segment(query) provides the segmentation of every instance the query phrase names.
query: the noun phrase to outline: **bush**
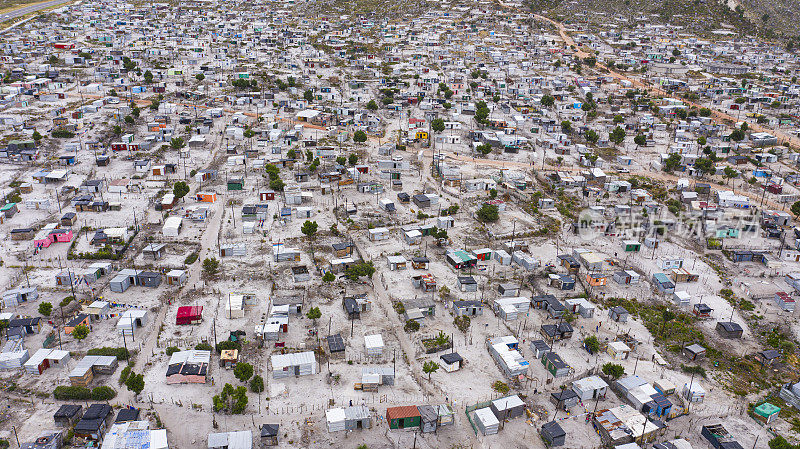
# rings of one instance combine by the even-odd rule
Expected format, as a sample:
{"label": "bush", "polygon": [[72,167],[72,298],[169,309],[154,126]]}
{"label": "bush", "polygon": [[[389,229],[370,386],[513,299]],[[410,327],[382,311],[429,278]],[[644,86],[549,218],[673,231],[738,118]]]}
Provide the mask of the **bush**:
{"label": "bush", "polygon": [[395,310],[399,315],[403,315],[405,313],[405,309],[404,305],[402,301],[398,301],[393,304],[394,311]]}
{"label": "bush", "polygon": [[239,362],[241,363],[237,363],[234,369],[234,376],[241,381],[245,382],[253,376],[254,370],[253,366],[247,363],[243,363]]}
{"label": "bush", "polygon": [[195,346],[196,351],[197,350],[203,350],[212,351],[214,348],[208,343],[200,343]]}
{"label": "bush", "polygon": [[165,349],[166,356],[170,356],[176,352],[180,352],[182,350],[181,349],[175,346],[170,346]]}
{"label": "bush", "polygon": [[420,328],[420,323],[414,320],[407,320],[404,326],[404,330],[407,332],[415,332],[419,330]]}
{"label": "bush", "polygon": [[264,391],[264,382],[262,377],[258,375],[256,375],[251,379],[250,384],[250,390],[255,393],[260,393]]}
{"label": "bush", "polygon": [[53,131],[52,131],[51,135],[55,138],[71,138],[76,137],[74,133],[67,130],[61,129],[57,129]]}
{"label": "bush", "polygon": [[144,379],[142,374],[131,373],[131,374],[126,381],[125,384],[128,390],[133,392],[138,395],[144,388],[145,384]]}
{"label": "bush", "polygon": [[497,392],[501,394],[505,394],[509,392],[510,390],[509,386],[504,382],[500,381],[495,381],[492,385],[492,389]]}
{"label": "bush", "polygon": [[107,401],[112,399],[116,397],[116,391],[110,387],[106,386],[99,386],[94,388],[91,392],[91,396],[92,400],[99,401]]}
{"label": "bush", "polygon": [[125,361],[130,360],[130,354],[129,350],[123,347],[103,347],[99,348],[94,348],[87,351],[87,355],[92,355],[115,356],[118,360]]}
{"label": "bush", "polygon": [[120,375],[119,382],[120,385],[125,384],[131,372],[132,368],[129,364],[122,371]]}
{"label": "bush", "polygon": [[54,389],[53,394],[54,398],[58,400],[88,400],[92,398],[92,393],[90,389],[82,386],[58,386]]}
{"label": "bush", "polygon": [[499,218],[499,211],[498,206],[491,204],[484,204],[476,213],[478,220],[485,223],[490,222],[496,222]]}
{"label": "bush", "polygon": [[217,353],[221,353],[221,351],[225,350],[238,349],[236,350],[241,349],[241,344],[237,341],[238,342],[234,342],[227,340],[225,341],[220,342],[216,345],[216,349]]}
{"label": "bush", "polygon": [[593,335],[585,338],[584,341],[584,346],[590,353],[595,354],[600,351],[600,343],[597,337]]}
{"label": "bush", "polygon": [[74,297],[72,296],[67,296],[61,301],[59,305],[60,307],[64,307],[68,305],[70,302],[74,300]]}
{"label": "bush", "polygon": [[39,304],[38,311],[39,313],[44,316],[49,316],[51,315],[53,306],[50,302],[42,302]]}
{"label": "bush", "polygon": [[190,265],[194,263],[199,258],[199,254],[197,252],[193,252],[185,258],[184,263],[186,265]]}
{"label": "bush", "polygon": [[78,340],[82,340],[86,338],[90,332],[90,331],[89,327],[83,324],[76,326],[73,330],[71,334],[74,338]]}
{"label": "bush", "polygon": [[704,378],[706,378],[707,374],[705,369],[703,367],[699,366],[689,366],[682,364],[681,365],[681,370],[686,373],[691,374],[697,374]]}
{"label": "bush", "polygon": [[461,332],[466,333],[471,323],[471,318],[468,316],[459,316],[454,318],[454,324]]}
{"label": "bush", "polygon": [[611,363],[607,363],[602,366],[602,372],[613,379],[618,379],[624,375],[624,368],[620,365]]}

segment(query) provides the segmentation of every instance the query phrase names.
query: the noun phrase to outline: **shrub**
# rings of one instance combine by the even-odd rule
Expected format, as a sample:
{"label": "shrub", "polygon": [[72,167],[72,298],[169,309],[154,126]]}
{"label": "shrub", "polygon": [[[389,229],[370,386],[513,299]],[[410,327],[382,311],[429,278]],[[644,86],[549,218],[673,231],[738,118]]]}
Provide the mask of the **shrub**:
{"label": "shrub", "polygon": [[138,395],[144,388],[145,384],[144,379],[142,374],[131,373],[127,380],[125,384],[128,390],[133,392]]}
{"label": "shrub", "polygon": [[196,351],[197,350],[203,350],[212,351],[214,348],[208,343],[200,343],[195,346]]}
{"label": "shrub", "polygon": [[74,133],[67,130],[61,129],[57,129],[53,131],[52,131],[51,135],[55,138],[72,138],[76,135]]}
{"label": "shrub", "polygon": [[132,368],[130,365],[125,367],[122,371],[120,375],[119,382],[120,385],[125,384],[131,372]]}
{"label": "shrub", "polygon": [[618,379],[624,375],[624,368],[620,365],[611,363],[607,363],[602,366],[602,372],[613,379]]}
{"label": "shrub", "polygon": [[466,333],[471,323],[471,320],[469,316],[459,316],[454,318],[454,324],[461,332]]}
{"label": "shrub", "polygon": [[39,313],[44,316],[49,316],[51,315],[53,306],[50,302],[42,302],[39,304],[38,311]]}
{"label": "shrub", "polygon": [[250,384],[250,390],[255,393],[260,393],[264,391],[264,382],[262,377],[258,375],[256,375],[251,379]]}
{"label": "shrub", "polygon": [[597,337],[593,335],[585,338],[584,341],[584,346],[590,353],[595,354],[600,351],[600,343]]}
{"label": "shrub", "polygon": [[415,332],[419,330],[420,328],[420,323],[414,320],[407,320],[404,326],[404,330],[407,332]]}
{"label": "shrub", "polygon": [[176,352],[180,352],[182,350],[181,349],[175,346],[170,346],[165,349],[166,356],[170,356]]}
{"label": "shrub", "polygon": [[53,394],[54,398],[60,400],[87,400],[92,398],[92,393],[90,389],[82,386],[58,386],[54,389]]}
{"label": "shrub", "polygon": [[130,351],[123,347],[102,347],[100,348],[94,348],[87,351],[87,355],[92,355],[115,356],[118,360],[125,361],[130,360]]}
{"label": "shrub", "polygon": [[68,305],[70,302],[74,300],[74,297],[72,296],[68,296],[64,298],[59,304],[60,307],[64,307]]}
{"label": "shrub", "polygon": [[484,204],[476,213],[478,220],[485,223],[488,222],[496,222],[499,218],[499,211],[498,206],[491,204]]}
{"label": "shrub", "polygon": [[238,342],[234,342],[227,340],[225,341],[220,342],[216,345],[216,349],[217,353],[221,353],[221,351],[226,350],[237,349],[237,350],[241,348],[241,344],[237,341]]}
{"label": "shrub", "polygon": [[71,333],[74,338],[78,340],[82,340],[86,338],[90,332],[90,330],[88,326],[82,324],[77,326],[76,326]]}
{"label": "shrub", "polygon": [[92,400],[99,401],[107,401],[113,399],[117,394],[115,390],[110,387],[106,386],[99,386],[94,388],[91,392],[91,396]]}
{"label": "shrub", "polygon": [[193,252],[185,258],[184,263],[186,265],[190,265],[194,263],[198,259],[199,255],[197,252]]}
{"label": "shrub", "polygon": [[504,382],[500,381],[495,381],[492,385],[492,389],[497,392],[501,394],[505,394],[509,392],[510,390],[509,386]]}
{"label": "shrub", "polygon": [[241,381],[245,382],[253,376],[254,370],[253,366],[247,363],[237,363],[234,369],[234,376]]}

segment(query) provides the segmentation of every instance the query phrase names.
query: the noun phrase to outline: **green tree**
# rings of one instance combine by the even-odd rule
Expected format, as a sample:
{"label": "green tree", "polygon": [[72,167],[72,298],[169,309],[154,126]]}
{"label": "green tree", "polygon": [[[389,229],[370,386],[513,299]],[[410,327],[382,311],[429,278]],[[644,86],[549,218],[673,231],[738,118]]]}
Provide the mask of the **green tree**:
{"label": "green tree", "polygon": [[314,100],[314,96],[312,90],[309,89],[304,92],[304,98],[307,102],[312,103]]}
{"label": "green tree", "polygon": [[250,382],[250,388],[251,392],[259,394],[263,392],[265,388],[263,378],[258,375],[254,375]]}
{"label": "green tree", "polygon": [[590,129],[586,132],[585,136],[587,141],[593,144],[596,144],[599,140],[599,136],[597,132],[591,129]]}
{"label": "green tree", "polygon": [[672,172],[677,169],[680,165],[681,161],[681,155],[678,153],[671,153],[665,161],[663,169],[666,172]]}
{"label": "green tree", "polygon": [[331,271],[327,271],[323,276],[322,279],[324,282],[329,283],[333,282],[335,280],[335,276]]}
{"label": "green tree", "polygon": [[572,131],[572,124],[569,120],[565,120],[561,122],[561,128],[562,132],[566,134],[570,134]]}
{"label": "green tree", "polygon": [[697,138],[697,143],[701,146],[705,146],[707,143],[707,138],[703,136],[701,136]]}
{"label": "green tree", "polygon": [[541,105],[544,107],[551,107],[554,105],[555,101],[554,97],[553,97],[549,95],[544,95],[541,99]]}
{"label": "green tree", "polygon": [[613,123],[616,124],[620,124],[624,122],[624,118],[623,116],[618,114],[613,117]]}
{"label": "green tree", "polygon": [[494,199],[497,197],[498,193],[497,189],[493,188],[489,190],[489,195],[490,199]]}
{"label": "green tree", "polygon": [[706,107],[699,109],[699,115],[702,117],[709,117],[712,115],[712,111],[708,108],[704,108]]}
{"label": "green tree", "polygon": [[428,375],[430,381],[431,375],[431,374],[435,372],[440,368],[439,364],[431,360],[424,362],[423,367],[423,369],[422,367],[424,373]]}
{"label": "green tree", "polygon": [[142,374],[131,373],[125,383],[128,390],[133,392],[137,395],[141,393],[145,386],[145,382]]}
{"label": "green tree", "polygon": [[318,225],[316,221],[306,220],[303,224],[301,228],[301,232],[312,240],[315,236],[318,229]]}
{"label": "green tree", "polygon": [[737,177],[739,173],[738,172],[738,171],[728,166],[726,166],[723,171],[723,178],[728,179],[733,179]]}
{"label": "green tree", "polygon": [[238,362],[234,368],[234,376],[242,382],[246,382],[252,377],[254,373],[254,369],[252,365],[247,363]]}
{"label": "green tree", "polygon": [[607,363],[602,366],[602,372],[606,375],[615,380],[618,379],[624,375],[624,368],[620,365],[612,363]]}
{"label": "green tree", "polygon": [[372,262],[363,262],[352,265],[346,271],[346,275],[349,279],[353,281],[357,281],[361,277],[371,277],[375,273],[375,269]]}
{"label": "green tree", "polygon": [[348,157],[348,161],[349,165],[354,166],[358,163],[359,159],[358,155],[354,153],[351,153]]}
{"label": "green tree", "polygon": [[642,146],[646,144],[646,138],[644,135],[640,134],[639,134],[634,137],[634,143],[638,146]]}
{"label": "green tree", "polygon": [[90,330],[88,326],[83,324],[76,326],[71,333],[74,338],[80,341],[86,338],[90,332]]}
{"label": "green tree", "polygon": [[32,138],[38,143],[44,137],[37,131],[39,130],[34,130],[33,135],[32,133]]}
{"label": "green tree", "polygon": [[694,167],[697,171],[701,175],[714,173],[715,169],[713,162],[710,158],[702,157],[695,160]]}
{"label": "green tree", "polygon": [[623,142],[626,136],[626,133],[624,129],[618,126],[610,133],[609,138],[609,140],[618,145]]}
{"label": "green tree", "polygon": [[202,264],[203,272],[206,276],[215,276],[219,271],[220,262],[214,257],[204,259]]}
{"label": "green tree", "polygon": [[492,146],[490,144],[486,143],[484,144],[479,145],[476,147],[476,151],[484,156],[489,154],[492,150]]}
{"label": "green tree", "polygon": [[269,185],[272,190],[279,191],[283,191],[283,190],[285,186],[284,182],[279,178],[275,178],[277,179],[272,179],[269,184]]}
{"label": "green tree", "polygon": [[445,129],[445,125],[444,120],[440,118],[435,118],[431,123],[431,128],[436,132],[441,132]]}
{"label": "green tree", "polygon": [[746,136],[745,132],[740,129],[736,129],[731,132],[730,137],[732,141],[738,142],[743,141]]}
{"label": "green tree", "polygon": [[600,343],[597,337],[592,335],[585,338],[583,342],[586,349],[593,354],[599,353],[600,349]]}
{"label": "green tree", "polygon": [[124,117],[124,119],[125,123],[129,125],[133,125],[135,122],[134,118],[132,116],[128,115]]}
{"label": "green tree", "polygon": [[306,314],[307,318],[312,320],[316,326],[316,320],[320,318],[321,318],[322,315],[320,310],[319,307],[311,307]]}
{"label": "green tree", "polygon": [[117,135],[117,136],[121,134],[122,130],[120,126],[119,125],[115,125],[112,129],[113,134]]}
{"label": "green tree", "polygon": [[154,77],[150,70],[146,70],[148,71],[145,71],[143,77],[145,82],[149,84],[152,83]]}
{"label": "green tree", "polygon": [[173,189],[173,193],[175,197],[179,199],[184,197],[189,193],[190,189],[187,183],[183,181],[179,181],[174,184]]}
{"label": "green tree", "polygon": [[51,303],[49,302],[41,302],[38,307],[38,311],[41,315],[46,316],[50,316],[52,312],[53,307]]}
{"label": "green tree", "polygon": [[185,143],[183,138],[179,137],[175,137],[170,140],[170,147],[174,150],[179,150],[185,147]]}
{"label": "green tree", "polygon": [[796,217],[800,218],[800,201],[796,201],[798,202],[793,203],[791,207],[791,210],[793,214],[795,214]]}
{"label": "green tree", "polygon": [[496,222],[499,218],[499,210],[497,206],[493,204],[483,204],[482,206],[476,213],[478,220],[485,223],[490,222]]}
{"label": "green tree", "polygon": [[359,130],[354,133],[353,137],[353,141],[357,143],[361,143],[366,142],[367,138],[366,134],[363,130]]}
{"label": "green tree", "polygon": [[201,82],[205,79],[205,75],[203,73],[199,73],[195,75],[195,79],[200,82]]}
{"label": "green tree", "polygon": [[372,99],[367,103],[366,108],[371,111],[376,111],[378,108],[378,106],[375,100],[373,99]]}

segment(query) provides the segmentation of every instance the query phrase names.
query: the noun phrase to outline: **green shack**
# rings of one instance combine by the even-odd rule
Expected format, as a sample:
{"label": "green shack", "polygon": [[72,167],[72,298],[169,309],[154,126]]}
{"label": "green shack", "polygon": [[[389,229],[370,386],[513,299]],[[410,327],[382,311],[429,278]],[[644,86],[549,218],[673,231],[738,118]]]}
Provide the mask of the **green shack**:
{"label": "green shack", "polygon": [[766,424],[769,424],[774,416],[777,416],[782,409],[768,402],[764,402],[764,403],[758,406],[753,409],[753,417],[758,420]]}
{"label": "green shack", "polygon": [[421,423],[421,416],[417,407],[415,406],[400,406],[396,407],[387,408],[386,417],[391,429],[405,429],[417,427],[420,427]]}
{"label": "green shack", "polygon": [[641,243],[635,240],[624,240],[623,243],[623,247],[625,252],[636,252],[640,251],[641,247]]}
{"label": "green shack", "polygon": [[244,179],[242,178],[230,178],[227,182],[227,190],[230,191],[239,191],[243,190],[244,186]]}

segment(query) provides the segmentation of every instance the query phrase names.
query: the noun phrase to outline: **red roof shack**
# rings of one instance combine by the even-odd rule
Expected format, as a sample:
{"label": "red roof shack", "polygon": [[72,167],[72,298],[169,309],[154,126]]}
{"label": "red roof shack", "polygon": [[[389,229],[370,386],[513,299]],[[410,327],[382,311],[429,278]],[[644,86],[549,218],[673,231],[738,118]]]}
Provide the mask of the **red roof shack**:
{"label": "red roof shack", "polygon": [[202,316],[203,306],[182,306],[178,308],[177,314],[176,325],[185,325],[194,324],[198,323],[202,321]]}

